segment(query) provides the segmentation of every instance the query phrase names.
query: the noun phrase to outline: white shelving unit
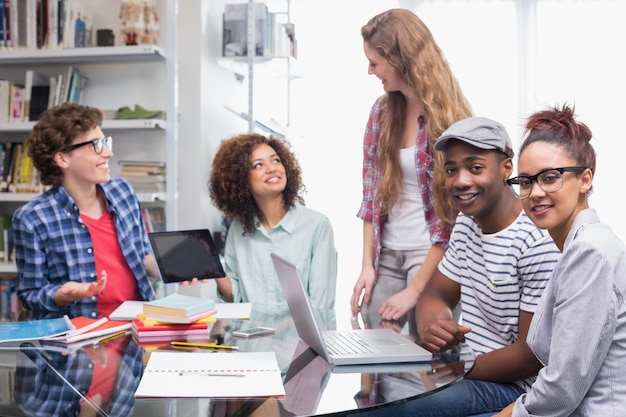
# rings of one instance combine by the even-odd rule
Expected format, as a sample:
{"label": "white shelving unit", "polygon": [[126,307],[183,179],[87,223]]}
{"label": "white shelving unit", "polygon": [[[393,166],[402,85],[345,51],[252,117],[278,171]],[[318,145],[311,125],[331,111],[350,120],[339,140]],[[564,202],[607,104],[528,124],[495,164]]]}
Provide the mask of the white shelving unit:
{"label": "white shelving unit", "polygon": [[[289,128],[291,119],[291,81],[302,77],[294,73],[293,69],[295,59],[290,56],[255,56],[255,21],[254,4],[259,2],[248,0],[247,5],[247,56],[225,57],[218,58],[218,65],[234,73],[239,81],[247,80],[247,112],[239,112],[226,106],[226,108],[239,116],[247,122],[249,131],[260,129],[267,133],[283,135],[282,129]],[[268,126],[267,121],[255,119],[255,96],[254,91],[257,73],[260,67],[266,70],[264,76],[271,73],[273,77],[283,79],[286,87],[285,96],[285,106],[286,114],[283,126]],[[291,23],[290,0],[285,0],[286,10],[278,13],[286,15],[287,23]]]}
{"label": "white shelving unit", "polygon": [[[5,72],[14,73],[19,70],[62,65],[73,65],[79,68],[83,65],[87,65],[97,70],[101,65],[123,75],[124,81],[132,77],[132,84],[144,82],[141,71],[133,71],[133,65],[156,65],[164,75],[165,84],[149,85],[147,89],[162,89],[164,118],[160,119],[104,120],[103,129],[124,140],[124,148],[132,148],[133,136],[151,136],[154,132],[154,142],[163,147],[160,151],[166,163],[166,193],[138,194],[140,201],[147,204],[164,204],[168,230],[177,229],[178,219],[178,67],[177,61],[178,0],[160,0],[166,26],[163,31],[166,35],[162,46],[146,45],[75,48],[66,49],[14,50],[0,50],[0,79]],[[0,123],[0,140],[6,140],[4,136],[18,137],[24,139],[36,122]],[[36,195],[31,193],[0,193],[0,209],[5,205],[15,206],[32,200]],[[15,272],[15,265],[0,263],[0,274]],[[129,104],[135,102],[135,97],[124,97]],[[86,105],[96,105],[86,100]],[[86,89],[90,89],[91,78]],[[98,72],[95,77],[104,74]],[[117,83],[114,78],[110,82]]]}

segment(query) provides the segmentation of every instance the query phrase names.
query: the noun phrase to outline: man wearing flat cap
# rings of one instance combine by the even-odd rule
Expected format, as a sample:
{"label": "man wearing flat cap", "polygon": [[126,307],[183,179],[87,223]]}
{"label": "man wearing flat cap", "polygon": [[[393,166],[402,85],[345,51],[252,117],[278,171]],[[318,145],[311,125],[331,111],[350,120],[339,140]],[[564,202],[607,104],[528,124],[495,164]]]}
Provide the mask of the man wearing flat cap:
{"label": "man wearing flat cap", "polygon": [[[505,183],[513,170],[511,141],[505,129],[500,123],[484,117],[472,117],[455,122],[435,142],[435,149],[444,153],[444,166],[448,196],[460,211],[451,235],[450,246],[420,297],[416,307],[416,321],[420,344],[433,352],[444,351],[466,342],[477,354],[475,365],[465,379],[439,392],[401,405],[392,412],[396,415],[437,416],[467,416],[497,411],[505,407],[530,387],[541,365],[526,344],[526,335],[537,303],[560,254],[549,235],[535,226],[524,213],[520,202]],[[461,302],[461,324],[454,321],[450,312]]]}

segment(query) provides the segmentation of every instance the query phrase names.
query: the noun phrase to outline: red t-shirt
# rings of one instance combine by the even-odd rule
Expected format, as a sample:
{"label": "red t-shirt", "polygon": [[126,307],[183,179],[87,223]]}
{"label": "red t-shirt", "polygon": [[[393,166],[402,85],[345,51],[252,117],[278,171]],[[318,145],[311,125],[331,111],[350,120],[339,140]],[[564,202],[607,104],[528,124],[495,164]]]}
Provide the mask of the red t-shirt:
{"label": "red t-shirt", "polygon": [[97,275],[99,280],[101,271],[105,270],[107,274],[107,283],[104,289],[98,296],[97,308],[99,317],[107,317],[123,302],[127,300],[142,300],[136,279],[129,266],[123,254],[112,217],[108,210],[97,220],[81,214],[81,218],[85,223],[90,233],[92,241]]}

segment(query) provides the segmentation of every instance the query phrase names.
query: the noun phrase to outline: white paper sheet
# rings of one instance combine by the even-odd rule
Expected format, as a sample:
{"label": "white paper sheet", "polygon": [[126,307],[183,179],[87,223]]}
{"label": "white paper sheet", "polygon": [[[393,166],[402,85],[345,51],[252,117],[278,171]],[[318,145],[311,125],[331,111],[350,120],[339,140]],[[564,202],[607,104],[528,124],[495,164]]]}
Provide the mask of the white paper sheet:
{"label": "white paper sheet", "polygon": [[213,353],[156,351],[151,354],[136,392],[135,398],[230,398],[253,397],[281,397],[285,395],[281,374],[274,352],[235,352]]}

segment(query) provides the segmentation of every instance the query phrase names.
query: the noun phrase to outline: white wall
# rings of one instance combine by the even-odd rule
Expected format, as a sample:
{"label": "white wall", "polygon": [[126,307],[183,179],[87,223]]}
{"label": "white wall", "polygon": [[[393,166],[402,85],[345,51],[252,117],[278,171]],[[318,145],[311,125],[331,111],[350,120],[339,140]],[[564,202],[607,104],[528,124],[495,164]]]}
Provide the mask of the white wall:
{"label": "white wall", "polygon": [[[625,2],[613,0],[596,0],[591,2],[539,1],[538,44],[518,42],[517,33],[525,29],[517,14],[520,6],[528,6],[533,1],[437,0],[404,1],[374,0],[292,0],[291,6],[304,78],[293,82],[292,129],[299,134],[290,138],[303,166],[308,193],[306,197],[307,205],[328,215],[333,223],[339,255],[338,306],[346,305],[361,265],[361,222],[355,216],[361,197],[361,141],[369,107],[382,90],[377,79],[367,75],[367,63],[363,55],[359,28],[376,13],[399,4],[413,6],[429,27],[449,60],[477,115],[491,117],[504,123],[516,144],[521,143],[521,127],[529,112],[565,101],[575,103],[581,120],[589,125],[597,138],[595,143],[599,156],[599,168],[591,203],[625,240],[626,229],[614,190],[624,144],[618,99],[625,96],[626,85],[621,78],[626,71],[625,51],[620,42],[626,38],[626,29],[619,20],[624,14]],[[218,228],[219,216],[211,207],[206,187],[211,159],[221,139],[247,130],[247,124],[223,108],[224,103],[246,111],[247,82],[239,83],[231,73],[217,65],[217,58],[221,53],[221,29],[224,0],[181,1],[180,45],[180,153],[181,157],[179,226]],[[277,109],[283,111],[284,95],[277,90],[272,94],[260,88],[254,113]],[[271,0],[270,5],[280,7],[284,0]],[[528,55],[522,51],[537,51]]]}
{"label": "white wall", "polygon": [[[308,192],[305,197],[307,206],[327,214],[333,224],[339,256],[339,281],[336,304],[347,310],[352,287],[360,270],[362,222],[356,218],[361,196],[362,135],[369,109],[375,98],[382,93],[379,81],[367,75],[367,63],[363,54],[359,28],[371,17],[394,2],[375,0],[362,0],[357,10],[351,4],[327,0],[295,0],[292,4],[292,19],[296,24],[301,64],[307,68],[304,79],[292,81],[293,99],[292,126],[296,134],[289,138],[303,167],[304,179]],[[229,1],[217,0],[199,2],[181,1],[180,46],[180,153],[181,157],[179,223],[180,228],[197,227],[219,228],[220,217],[211,207],[206,186],[212,156],[221,140],[248,130],[248,124],[223,108],[224,104],[241,111],[247,111],[247,79],[239,83],[232,73],[216,64],[221,52],[221,30],[223,5]],[[277,108],[283,115],[287,97],[281,87],[285,81],[265,78],[255,72],[255,81],[259,88],[255,90],[255,115],[260,118]],[[271,6],[278,10],[287,2],[273,1]],[[295,4],[316,6],[312,8],[296,8]]]}

